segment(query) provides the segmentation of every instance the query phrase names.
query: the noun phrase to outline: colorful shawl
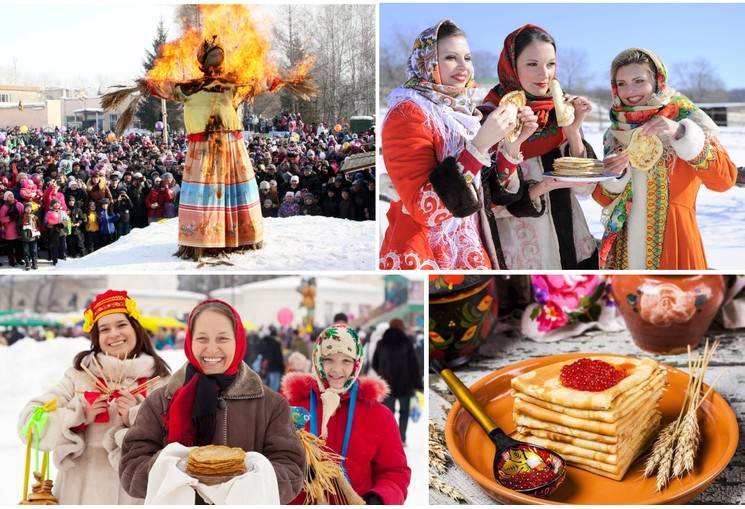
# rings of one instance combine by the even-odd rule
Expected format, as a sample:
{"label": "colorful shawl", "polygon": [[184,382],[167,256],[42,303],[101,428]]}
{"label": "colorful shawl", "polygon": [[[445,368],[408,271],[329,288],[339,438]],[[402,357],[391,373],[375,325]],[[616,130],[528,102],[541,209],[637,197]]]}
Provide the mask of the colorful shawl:
{"label": "colorful shawl", "polygon": [[407,81],[403,84],[403,88],[411,88],[434,103],[447,106],[458,112],[470,115],[474,113],[475,105],[472,98],[476,86],[472,75],[467,81],[465,87],[457,87],[442,85],[438,65],[437,42],[437,34],[441,25],[447,23],[456,24],[450,20],[442,20],[438,24],[423,31],[416,39],[411,53],[408,60],[407,75]]}
{"label": "colorful shawl", "polygon": [[[666,67],[654,53],[642,48],[631,48],[641,51],[651,59],[656,69],[656,81],[657,89],[646,105],[625,106],[619,98],[614,76],[610,76],[613,102],[610,112],[611,126],[609,131],[612,136],[606,136],[604,149],[606,155],[620,150],[628,145],[633,130],[643,125],[656,116],[663,116],[677,122],[688,118],[700,125],[708,137],[716,136],[718,129],[712,120],[686,97],[669,86]],[[655,168],[649,172],[647,182],[648,194],[655,196],[656,209],[648,211],[646,262],[646,269],[653,270],[658,268],[666,224],[669,195],[667,160],[669,143],[665,141],[666,149]],[[605,228],[599,252],[601,268],[612,269],[628,268],[628,255],[623,248],[626,244],[619,239],[633,201],[632,182],[630,178],[625,188],[604,211]],[[618,140],[613,144],[612,139]]]}
{"label": "colorful shawl", "polygon": [[[536,97],[526,93],[527,103],[538,117],[538,130],[522,144],[521,149],[525,159],[540,156],[560,146],[566,139],[563,129],[559,128],[555,114],[550,114],[554,108],[553,100],[549,94],[542,97]],[[505,39],[503,48],[499,58],[498,71],[499,84],[491,90],[484,99],[483,104],[491,103],[492,108],[484,108],[484,112],[497,106],[503,96],[510,92],[522,89],[518,78],[515,48],[515,40],[520,33],[527,28],[534,28],[547,32],[539,26],[527,24],[508,35]]]}

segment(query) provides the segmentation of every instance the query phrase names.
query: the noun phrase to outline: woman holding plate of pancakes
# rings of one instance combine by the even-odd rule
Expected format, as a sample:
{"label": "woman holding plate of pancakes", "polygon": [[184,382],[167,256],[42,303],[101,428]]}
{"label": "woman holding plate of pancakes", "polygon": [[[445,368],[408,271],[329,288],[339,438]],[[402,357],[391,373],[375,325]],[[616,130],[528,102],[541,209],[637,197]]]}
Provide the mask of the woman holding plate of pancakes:
{"label": "woman holding plate of pancakes", "polygon": [[[469,46],[464,33],[449,19],[425,30],[417,37],[408,61],[407,81],[388,96],[389,111],[384,121],[382,133],[383,159],[395,193],[387,216],[389,225],[380,250],[379,267],[386,270],[409,269],[482,269],[501,268],[489,242],[483,242],[480,235],[484,233],[482,170],[491,166],[490,147],[496,147],[496,171],[487,172],[494,181],[490,200],[503,204],[516,199],[519,186],[516,171],[519,147],[502,140],[515,128],[516,120],[505,107],[498,107],[486,117],[475,109],[473,71]],[[535,116],[526,108],[519,115],[526,131],[535,128]]]}
{"label": "woman holding plate of pancakes", "polygon": [[519,166],[522,192],[520,200],[506,206],[485,207],[492,223],[498,232],[494,237],[495,250],[503,255],[504,263],[507,269],[592,269],[598,267],[596,244],[575,194],[588,196],[596,184],[569,182],[543,176],[544,172],[552,170],[554,160],[560,157],[595,158],[595,153],[582,137],[580,129],[583,121],[592,108],[586,98],[570,96],[559,102],[564,109],[566,103],[574,108],[574,120],[568,123],[559,121],[550,88],[556,72],[556,47],[554,39],[542,28],[528,24],[510,33],[505,39],[498,66],[499,84],[489,92],[480,108],[484,112],[492,111],[509,92],[523,90],[527,99],[527,105],[537,117],[537,129],[522,133],[518,139],[523,159]]}
{"label": "woman holding plate of pancakes", "polygon": [[667,69],[652,51],[633,47],[620,53],[611,64],[611,88],[614,103],[610,110],[611,126],[604,136],[605,168],[620,177],[600,183],[592,194],[596,201],[605,207],[603,214],[605,229],[600,250],[600,266],[606,269],[662,270],[669,269],[703,270],[708,268],[702,240],[695,217],[695,204],[699,188],[703,183],[709,190],[722,192],[734,186],[737,175],[737,168],[717,139],[719,129],[713,121],[687,98],[668,85]]}

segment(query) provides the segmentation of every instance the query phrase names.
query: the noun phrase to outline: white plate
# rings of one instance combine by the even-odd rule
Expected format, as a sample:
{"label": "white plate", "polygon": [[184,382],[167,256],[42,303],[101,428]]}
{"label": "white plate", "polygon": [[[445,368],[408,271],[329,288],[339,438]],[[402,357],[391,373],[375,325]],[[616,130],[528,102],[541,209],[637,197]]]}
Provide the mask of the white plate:
{"label": "white plate", "polygon": [[584,182],[588,183],[593,182],[598,182],[612,179],[617,177],[617,175],[608,173],[602,175],[592,176],[577,176],[559,175],[555,175],[553,171],[548,171],[543,174],[544,177],[553,178],[560,181],[575,182],[580,183]]}

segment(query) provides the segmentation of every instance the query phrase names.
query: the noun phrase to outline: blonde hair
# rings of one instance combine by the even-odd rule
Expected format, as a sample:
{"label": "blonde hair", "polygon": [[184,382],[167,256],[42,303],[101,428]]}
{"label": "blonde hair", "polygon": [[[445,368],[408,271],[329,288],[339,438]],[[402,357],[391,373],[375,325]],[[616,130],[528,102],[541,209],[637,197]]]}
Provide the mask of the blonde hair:
{"label": "blonde hair", "polygon": [[644,52],[636,48],[632,48],[623,51],[616,56],[611,63],[610,73],[611,81],[615,84],[617,71],[622,67],[629,65],[638,64],[643,66],[649,71],[652,81],[656,85],[657,68],[652,59]]}

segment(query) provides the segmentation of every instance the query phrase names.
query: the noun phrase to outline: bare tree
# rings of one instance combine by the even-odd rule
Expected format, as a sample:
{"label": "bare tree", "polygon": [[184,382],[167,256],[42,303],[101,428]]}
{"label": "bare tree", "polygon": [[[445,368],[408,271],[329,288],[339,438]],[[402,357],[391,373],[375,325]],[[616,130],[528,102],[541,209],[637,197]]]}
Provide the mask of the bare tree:
{"label": "bare tree", "polygon": [[673,64],[674,75],[677,85],[673,86],[686,94],[693,102],[715,102],[727,100],[727,92],[723,81],[718,75],[714,66],[706,59],[702,57],[697,57],[693,61]]}
{"label": "bare tree", "polygon": [[560,49],[557,56],[557,78],[561,83],[563,89],[572,93],[582,93],[589,89],[591,72],[589,72],[588,55],[586,51],[574,48],[568,48],[564,49]]}

